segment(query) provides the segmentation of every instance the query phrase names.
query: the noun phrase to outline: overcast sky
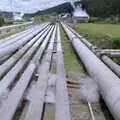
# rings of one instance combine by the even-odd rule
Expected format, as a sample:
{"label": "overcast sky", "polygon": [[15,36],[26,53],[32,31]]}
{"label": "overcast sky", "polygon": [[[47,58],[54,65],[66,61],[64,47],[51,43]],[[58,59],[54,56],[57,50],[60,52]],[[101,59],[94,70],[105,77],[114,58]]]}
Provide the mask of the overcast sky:
{"label": "overcast sky", "polygon": [[76,1],[78,0],[0,0],[0,10],[7,11],[13,11],[17,12],[30,13],[37,12],[35,11],[41,10],[55,6],[66,2]]}

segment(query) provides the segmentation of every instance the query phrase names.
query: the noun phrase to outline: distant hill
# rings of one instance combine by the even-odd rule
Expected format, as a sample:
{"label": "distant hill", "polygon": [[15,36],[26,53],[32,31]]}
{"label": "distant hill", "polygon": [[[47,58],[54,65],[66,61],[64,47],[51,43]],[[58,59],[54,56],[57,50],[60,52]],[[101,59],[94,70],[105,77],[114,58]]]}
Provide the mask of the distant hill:
{"label": "distant hill", "polygon": [[45,14],[43,15],[47,14],[50,14],[55,13],[53,14],[67,13],[72,13],[73,12],[73,8],[71,4],[69,3],[65,3],[60,5],[59,5],[55,7],[51,8],[41,11],[39,11],[33,14],[25,14],[24,17],[32,17],[41,15]]}

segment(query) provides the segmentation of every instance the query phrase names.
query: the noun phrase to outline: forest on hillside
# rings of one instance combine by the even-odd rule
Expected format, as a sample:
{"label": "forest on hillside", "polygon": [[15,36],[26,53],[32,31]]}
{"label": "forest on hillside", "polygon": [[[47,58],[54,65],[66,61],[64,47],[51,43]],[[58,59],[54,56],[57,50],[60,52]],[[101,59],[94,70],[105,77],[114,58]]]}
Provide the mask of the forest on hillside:
{"label": "forest on hillside", "polygon": [[105,18],[114,16],[118,16],[119,18],[120,14],[120,5],[119,7],[120,3],[120,0],[81,0],[83,9],[86,9],[87,11],[90,15],[90,16],[99,17]]}

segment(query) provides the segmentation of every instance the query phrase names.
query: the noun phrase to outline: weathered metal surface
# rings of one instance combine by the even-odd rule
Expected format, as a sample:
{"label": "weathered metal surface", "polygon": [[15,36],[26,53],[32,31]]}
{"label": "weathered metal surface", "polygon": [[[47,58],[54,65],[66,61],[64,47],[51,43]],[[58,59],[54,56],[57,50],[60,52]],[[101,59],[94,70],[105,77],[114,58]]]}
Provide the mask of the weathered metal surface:
{"label": "weathered metal surface", "polygon": [[[24,56],[24,53],[28,51],[30,48],[31,46],[32,48],[32,46],[40,37],[48,28],[49,30],[49,27],[48,27],[45,29],[36,36],[31,40],[23,47],[17,52],[12,56],[5,62],[1,65],[0,66],[0,76],[1,76],[11,68],[22,56],[23,54]],[[45,33],[44,36],[46,35]]]}
{"label": "weathered metal surface", "polygon": [[37,82],[34,86],[31,92],[30,101],[30,105],[29,105],[27,113],[25,117],[25,120],[40,120],[42,116],[44,102],[45,100],[45,96],[47,87],[47,83],[49,76],[49,70],[51,62],[52,53],[53,49],[53,46],[55,38],[56,26],[53,32],[52,36],[50,40],[50,43],[48,47],[47,52],[44,57],[41,65],[39,68],[39,77]]}
{"label": "weathered metal surface", "polygon": [[19,49],[19,48],[30,40],[42,30],[43,30],[43,26],[41,29],[41,27],[37,29],[27,36],[22,39],[18,40],[19,41],[14,42],[11,44],[0,49],[0,58],[15,51],[15,50]]}
{"label": "weathered metal surface", "polygon": [[16,36],[12,38],[2,42],[0,42],[0,49],[9,45],[17,41],[18,40],[19,40],[23,38],[33,32],[35,29],[31,29],[33,30],[28,30],[24,32],[20,33]]}
{"label": "weathered metal surface", "polygon": [[16,63],[18,64],[15,64],[15,65],[3,78],[0,82],[0,95],[9,85],[10,87],[10,85],[14,80],[20,71],[23,69],[27,62],[29,62],[29,60],[30,60],[32,56],[35,52],[43,40],[44,38],[48,33],[49,29],[37,40],[38,41],[34,43],[34,44],[30,49],[30,50],[25,53],[27,54],[23,54],[25,55]]}
{"label": "weathered metal surface", "polygon": [[64,66],[63,57],[61,43],[60,33],[59,26],[58,24],[57,31],[57,62],[56,60],[57,64],[57,69],[56,76],[57,74],[56,90],[56,107],[55,116],[55,120],[70,120],[71,117],[70,116],[69,102],[67,89],[67,85],[66,82],[67,84],[66,78]]}
{"label": "weathered metal surface", "polygon": [[9,41],[9,43],[13,41],[13,39],[14,39],[18,40],[16,39],[20,38],[20,36],[25,34],[35,29],[36,29],[41,26],[42,27],[46,24],[40,24],[42,25],[38,25],[26,30],[16,34],[10,36],[6,38],[0,40],[0,45],[5,44],[3,43],[8,43]]}
{"label": "weathered metal surface", "polygon": [[31,64],[27,67],[26,71],[25,71],[16,85],[10,93],[7,99],[4,104],[0,110],[0,116],[1,120],[12,120],[12,118],[19,104],[19,103],[22,99],[23,93],[24,93],[26,88],[29,83],[32,76],[35,68],[35,64],[29,63]]}

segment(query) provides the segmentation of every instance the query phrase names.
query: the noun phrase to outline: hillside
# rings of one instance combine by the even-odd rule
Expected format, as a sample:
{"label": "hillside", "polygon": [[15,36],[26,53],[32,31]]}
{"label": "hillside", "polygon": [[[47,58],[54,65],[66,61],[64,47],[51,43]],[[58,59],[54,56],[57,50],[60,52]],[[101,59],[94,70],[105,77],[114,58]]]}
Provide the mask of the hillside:
{"label": "hillside", "polygon": [[39,11],[33,14],[25,14],[24,17],[32,17],[41,15],[45,14],[43,15],[47,14],[50,14],[55,13],[53,14],[66,13],[72,13],[73,12],[73,8],[71,4],[69,3],[65,3],[60,5],[59,5],[55,7],[51,8],[41,11]]}

